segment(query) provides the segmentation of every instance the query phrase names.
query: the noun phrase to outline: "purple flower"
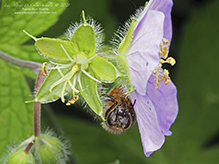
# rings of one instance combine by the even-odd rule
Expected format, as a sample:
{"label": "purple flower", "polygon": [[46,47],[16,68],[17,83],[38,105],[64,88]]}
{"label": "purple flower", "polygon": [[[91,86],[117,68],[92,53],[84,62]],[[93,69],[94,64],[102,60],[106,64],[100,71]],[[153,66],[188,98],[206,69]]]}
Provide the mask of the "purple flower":
{"label": "purple flower", "polygon": [[131,42],[130,47],[126,54],[126,59],[128,63],[132,85],[135,87],[135,91],[131,93],[131,97],[132,101],[136,100],[135,109],[138,124],[145,155],[149,157],[151,153],[161,148],[165,140],[165,136],[168,136],[172,134],[169,129],[171,125],[175,120],[178,112],[178,105],[176,96],[177,92],[176,88],[168,76],[169,72],[161,68],[163,63],[175,64],[175,60],[168,56],[168,50],[172,35],[171,10],[173,4],[172,0],[150,0],[140,16],[133,31],[133,38]]}

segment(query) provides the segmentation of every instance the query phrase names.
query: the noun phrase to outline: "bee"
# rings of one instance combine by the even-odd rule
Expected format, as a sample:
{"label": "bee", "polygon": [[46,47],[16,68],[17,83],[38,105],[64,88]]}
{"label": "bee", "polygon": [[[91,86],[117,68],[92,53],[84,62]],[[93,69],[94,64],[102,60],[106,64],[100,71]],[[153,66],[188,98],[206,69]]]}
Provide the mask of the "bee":
{"label": "bee", "polygon": [[135,101],[134,101],[133,105],[129,97],[126,93],[126,92],[125,88],[121,85],[117,85],[119,86],[115,86],[108,94],[105,94],[105,98],[103,102],[104,105],[103,110],[103,116],[105,119],[106,120],[102,123],[103,129],[104,127],[107,131],[118,134],[125,132],[128,129],[133,125],[134,125],[136,118],[134,108]]}

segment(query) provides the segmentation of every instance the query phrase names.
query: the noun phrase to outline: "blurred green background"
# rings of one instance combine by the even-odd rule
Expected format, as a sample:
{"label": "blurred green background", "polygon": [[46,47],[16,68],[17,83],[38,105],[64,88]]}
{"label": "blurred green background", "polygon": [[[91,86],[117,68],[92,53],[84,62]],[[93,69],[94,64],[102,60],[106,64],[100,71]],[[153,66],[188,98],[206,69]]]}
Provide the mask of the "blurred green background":
{"label": "blurred green background", "polygon": [[[88,111],[87,109],[78,102],[74,105],[67,107],[59,101],[47,105],[43,105],[42,114],[42,129],[46,129],[48,126],[53,129],[59,134],[63,134],[71,142],[72,154],[69,164],[108,164],[117,160],[122,164],[217,164],[219,161],[219,106],[218,67],[219,57],[218,53],[219,41],[219,9],[219,0],[211,0],[207,1],[201,0],[175,0],[172,11],[173,27],[173,37],[170,49],[170,56],[172,56],[177,60],[177,64],[170,69],[170,75],[178,89],[179,113],[177,119],[170,129],[173,133],[171,137],[166,137],[165,143],[161,149],[153,153],[148,159],[144,156],[139,133],[137,123],[125,133],[121,135],[116,135],[106,132]],[[73,22],[79,21],[82,10],[102,25],[105,35],[105,43],[108,44],[113,34],[118,27],[122,25],[137,8],[144,5],[146,0],[69,0],[69,5],[57,19],[57,23],[54,19],[53,26],[36,36],[40,37],[42,36],[55,38],[61,36],[69,26]],[[4,115],[12,116],[9,118],[13,120],[13,116],[9,114],[3,114],[5,110],[4,101],[5,93],[8,93],[14,103],[18,103],[18,92],[22,95],[21,91],[5,91],[5,78],[18,70],[21,74],[26,75],[22,82],[18,84],[13,83],[10,87],[20,88],[27,81],[33,93],[34,80],[32,78],[35,75],[30,75],[23,70],[6,63],[0,59],[0,87],[0,123],[4,121]],[[12,142],[15,137],[14,141],[24,140],[31,132],[32,124],[25,125],[27,117],[20,117],[22,124],[20,130],[24,135],[14,137],[12,132],[0,129],[1,135],[10,136]],[[20,53],[18,57],[13,53],[18,49],[5,46],[6,41],[1,42],[0,49],[6,51],[10,54],[17,57],[28,59],[27,55],[22,55],[29,51],[34,54],[33,49],[25,47],[29,45],[33,46],[33,41],[29,40],[22,44],[24,53]],[[2,152],[7,142],[4,137],[0,137],[1,147]],[[24,109],[29,111],[28,118],[32,118],[31,112],[32,104],[25,105],[30,109]],[[31,56],[31,59],[36,58],[36,61],[44,61],[43,59]],[[36,24],[32,27],[40,30],[40,24]],[[8,65],[8,73],[2,70]],[[28,91],[25,95],[31,99],[31,95]],[[42,22],[46,22],[48,18],[45,15]],[[10,40],[10,45],[18,45]],[[17,77],[13,76],[13,80],[15,81]],[[15,134],[21,134],[18,130]],[[7,125],[13,126],[13,124],[8,123]],[[7,10],[12,10],[12,8],[7,8]]]}

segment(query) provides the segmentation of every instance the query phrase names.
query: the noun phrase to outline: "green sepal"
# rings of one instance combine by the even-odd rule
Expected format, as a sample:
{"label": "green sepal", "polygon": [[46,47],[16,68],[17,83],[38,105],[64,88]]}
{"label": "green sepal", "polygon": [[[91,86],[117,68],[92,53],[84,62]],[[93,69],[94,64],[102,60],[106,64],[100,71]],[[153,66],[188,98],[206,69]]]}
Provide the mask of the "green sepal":
{"label": "green sepal", "polygon": [[109,60],[103,58],[99,56],[94,57],[91,61],[90,66],[95,73],[95,75],[101,79],[101,80],[111,82],[115,80],[119,75],[118,76],[118,72],[114,65],[108,61]]}
{"label": "green sepal", "polygon": [[131,82],[129,70],[128,64],[126,60],[123,56],[119,54],[118,56],[117,54],[117,60],[119,64],[118,68],[117,66],[118,71],[119,71],[123,74],[119,77],[124,80],[122,80],[125,85],[126,83],[127,88],[129,91],[129,93],[133,92],[135,90]]}
{"label": "green sepal", "polygon": [[119,54],[124,55],[127,51],[130,45],[132,38],[133,30],[135,26],[135,24],[137,21],[137,19],[133,19],[131,23],[128,31],[126,35],[121,42],[118,49]]}
{"label": "green sepal", "polygon": [[62,45],[72,59],[74,55],[78,53],[78,48],[76,44],[70,41],[67,41],[59,39],[45,38],[40,38],[36,40],[35,45],[41,54],[46,58],[47,58],[52,61],[58,63],[69,63],[70,61],[68,57],[65,52],[61,46]]}
{"label": "green sepal", "polygon": [[[61,93],[64,85],[64,82],[61,83],[53,88],[51,92],[49,91],[51,86],[56,82],[62,78],[62,77],[58,71],[57,69],[52,69],[49,73],[49,74],[44,81],[36,95],[35,100],[36,101],[43,103],[53,102],[54,101],[61,97]],[[71,68],[65,68],[61,70],[64,75],[69,72],[70,72]],[[70,88],[70,87],[67,83],[65,90],[67,92]]]}
{"label": "green sepal", "polygon": [[80,25],[75,32],[70,40],[72,42],[78,46],[79,52],[83,52],[88,58],[92,57],[93,53],[94,51],[95,53],[95,34],[94,30],[92,26],[86,23],[85,23],[81,25]]}
{"label": "green sepal", "polygon": [[[80,78],[81,85],[80,90],[81,95],[82,95],[86,102],[89,106],[96,114],[100,116],[102,112],[102,105],[101,100],[99,95],[97,86],[97,82],[93,80],[89,77],[83,73],[81,73]],[[94,72],[92,71],[90,67],[87,70],[88,73],[92,76],[94,76]]]}
{"label": "green sepal", "polygon": [[11,154],[9,156],[7,160],[7,164],[16,164],[14,163],[19,164],[29,164],[33,163],[31,164],[35,163],[35,161],[33,155],[30,153],[25,152],[24,150],[19,150],[21,151],[14,152]]}

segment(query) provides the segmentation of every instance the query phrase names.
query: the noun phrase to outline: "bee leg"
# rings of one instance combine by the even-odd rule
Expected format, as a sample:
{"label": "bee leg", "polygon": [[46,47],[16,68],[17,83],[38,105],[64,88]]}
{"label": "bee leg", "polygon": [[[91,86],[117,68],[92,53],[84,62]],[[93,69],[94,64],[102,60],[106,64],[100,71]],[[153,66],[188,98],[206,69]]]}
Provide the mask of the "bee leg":
{"label": "bee leg", "polygon": [[105,97],[104,101],[108,101],[112,102],[116,101],[114,96],[109,95],[107,94],[102,95]]}

